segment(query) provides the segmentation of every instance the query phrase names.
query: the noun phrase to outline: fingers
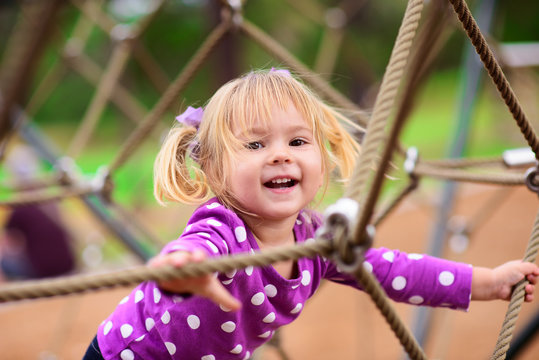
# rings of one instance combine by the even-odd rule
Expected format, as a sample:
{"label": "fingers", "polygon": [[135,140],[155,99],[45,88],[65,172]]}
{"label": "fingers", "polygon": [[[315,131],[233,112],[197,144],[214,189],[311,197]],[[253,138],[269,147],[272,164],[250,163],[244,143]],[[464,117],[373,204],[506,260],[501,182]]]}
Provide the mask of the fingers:
{"label": "fingers", "polygon": [[241,303],[234,297],[228,292],[216,277],[211,276],[211,280],[207,286],[201,294],[201,295],[206,297],[218,304],[219,304],[230,310],[235,311],[241,309]]}

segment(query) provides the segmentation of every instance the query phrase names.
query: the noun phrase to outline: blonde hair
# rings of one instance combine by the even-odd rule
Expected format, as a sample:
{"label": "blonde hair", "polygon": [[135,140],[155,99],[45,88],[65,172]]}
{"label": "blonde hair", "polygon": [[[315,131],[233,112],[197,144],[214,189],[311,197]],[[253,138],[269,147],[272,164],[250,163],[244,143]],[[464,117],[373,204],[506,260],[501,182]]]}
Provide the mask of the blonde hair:
{"label": "blonde hair", "polygon": [[[343,125],[357,129],[360,128],[334,109],[326,104],[302,83],[291,76],[278,71],[253,71],[222,86],[209,101],[204,110],[204,114],[198,131],[192,126],[175,125],[165,139],[154,163],[154,194],[159,204],[164,204],[163,199],[190,204],[199,204],[207,200],[212,193],[228,206],[240,210],[233,196],[227,191],[229,178],[229,161],[244,144],[237,137],[237,129],[248,135],[255,122],[270,122],[273,106],[285,110],[292,103],[309,125],[320,147],[322,155],[326,187],[329,175],[336,166],[340,171],[341,180],[346,181],[351,175],[360,147]],[[189,149],[195,141],[197,149],[196,154],[198,166],[189,158]]]}

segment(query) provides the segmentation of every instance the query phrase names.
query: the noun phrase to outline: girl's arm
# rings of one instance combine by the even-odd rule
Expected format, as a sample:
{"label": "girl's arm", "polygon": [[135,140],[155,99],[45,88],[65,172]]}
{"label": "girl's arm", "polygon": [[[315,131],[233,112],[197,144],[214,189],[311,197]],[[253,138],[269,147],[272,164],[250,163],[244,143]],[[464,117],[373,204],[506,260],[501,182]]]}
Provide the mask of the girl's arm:
{"label": "girl's arm", "polygon": [[539,275],[539,267],[533,263],[516,260],[508,262],[493,269],[481,267],[474,267],[472,281],[472,300],[494,300],[499,299],[506,300],[510,300],[513,287],[520,281],[525,278],[530,282],[525,288],[525,301],[529,302],[533,301],[534,293],[534,286]]}
{"label": "girl's arm", "polygon": [[[160,281],[158,284],[161,289],[174,293],[191,293],[203,296],[231,310],[237,310],[241,307],[241,303],[226,290],[216,276],[210,274],[199,277],[187,278]],[[188,263],[194,262],[196,263],[205,260],[207,256],[204,250],[196,249],[191,252],[183,251],[178,251],[165,254],[161,254],[151,259],[148,265],[152,267],[158,267],[167,265],[171,265],[175,267],[181,267]]]}

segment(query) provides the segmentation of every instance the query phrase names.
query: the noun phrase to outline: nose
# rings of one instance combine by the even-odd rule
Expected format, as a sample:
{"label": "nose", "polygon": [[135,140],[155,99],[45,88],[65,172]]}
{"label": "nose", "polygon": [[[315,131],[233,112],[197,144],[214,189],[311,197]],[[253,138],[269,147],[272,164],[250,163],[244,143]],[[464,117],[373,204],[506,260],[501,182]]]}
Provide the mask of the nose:
{"label": "nose", "polygon": [[280,147],[276,147],[272,153],[271,159],[271,163],[274,164],[279,164],[290,163],[292,160],[292,158],[287,146],[278,146]]}

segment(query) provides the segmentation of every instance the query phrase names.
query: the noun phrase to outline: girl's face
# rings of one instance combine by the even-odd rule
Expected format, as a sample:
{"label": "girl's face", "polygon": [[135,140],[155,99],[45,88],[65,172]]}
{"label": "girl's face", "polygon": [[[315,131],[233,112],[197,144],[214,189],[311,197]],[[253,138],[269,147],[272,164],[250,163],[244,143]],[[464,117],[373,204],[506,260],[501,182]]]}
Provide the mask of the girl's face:
{"label": "girl's face", "polygon": [[321,150],[313,135],[313,131],[294,106],[290,105],[285,111],[276,107],[272,108],[272,118],[268,126],[264,126],[263,122],[255,122],[254,128],[246,135],[240,129],[234,134],[246,144],[231,161],[230,181],[228,190],[244,211],[257,215],[263,219],[270,220],[282,220],[289,217],[296,217],[299,211],[311,202],[324,181],[324,171]]}

